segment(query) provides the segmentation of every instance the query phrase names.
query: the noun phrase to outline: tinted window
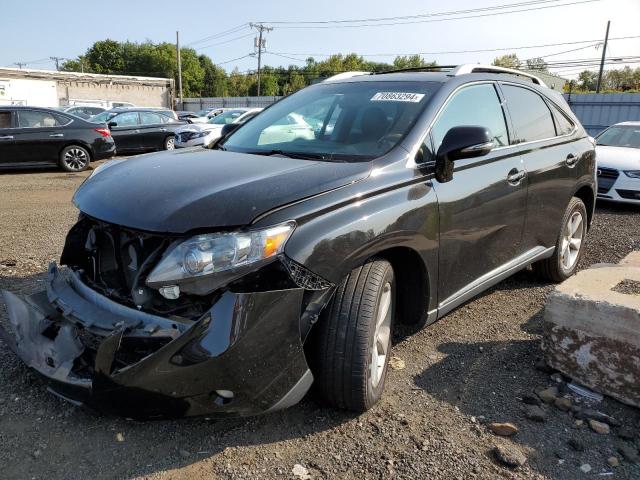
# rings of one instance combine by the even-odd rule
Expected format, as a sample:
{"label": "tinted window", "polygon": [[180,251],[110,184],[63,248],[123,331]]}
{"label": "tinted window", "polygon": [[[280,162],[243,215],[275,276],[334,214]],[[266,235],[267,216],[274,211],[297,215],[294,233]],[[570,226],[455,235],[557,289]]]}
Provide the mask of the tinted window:
{"label": "tinted window", "polygon": [[11,112],[3,111],[4,112],[0,112],[0,128],[11,128]]}
{"label": "tinted window", "polygon": [[149,112],[140,112],[141,124],[145,125],[156,124],[160,124],[165,123],[163,116],[157,113]]}
{"label": "tinted window", "polygon": [[515,131],[513,135],[512,144],[538,140],[554,137],[556,134],[551,112],[541,96],[528,89],[510,85],[502,85],[503,92],[505,96],[506,102],[511,115]]}
{"label": "tinted window", "polygon": [[71,124],[72,119],[71,118],[64,115],[57,114],[53,114],[56,119],[59,125],[63,125],[61,126],[68,125],[70,122]]}
{"label": "tinted window", "polygon": [[556,126],[556,130],[558,135],[566,135],[572,132],[575,127],[574,123],[569,120],[560,110],[554,106],[552,106],[555,114]]}
{"label": "tinted window", "polygon": [[134,126],[138,124],[138,112],[127,112],[118,115],[111,120],[116,122],[118,127]]}
{"label": "tinted window", "polygon": [[490,84],[482,84],[464,88],[453,97],[446,105],[432,129],[432,133],[435,149],[437,151],[444,137],[450,128],[457,126],[480,126],[490,129],[496,147],[508,145],[509,141],[504,114],[494,86]]}
{"label": "tinted window", "polygon": [[22,128],[41,128],[54,127],[59,125],[59,122],[53,114],[46,112],[32,111],[27,110],[18,112],[18,125]]}

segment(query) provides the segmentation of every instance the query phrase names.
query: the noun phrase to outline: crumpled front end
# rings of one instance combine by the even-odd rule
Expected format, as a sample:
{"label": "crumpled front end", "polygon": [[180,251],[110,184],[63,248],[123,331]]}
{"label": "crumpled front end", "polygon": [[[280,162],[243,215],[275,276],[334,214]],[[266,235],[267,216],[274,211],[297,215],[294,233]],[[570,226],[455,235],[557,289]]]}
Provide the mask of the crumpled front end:
{"label": "crumpled front end", "polygon": [[0,327],[0,336],[22,360],[49,380],[51,391],[73,402],[135,418],[154,418],[199,415],[251,415],[287,407],[299,401],[314,381],[303,352],[301,320],[311,315],[311,323],[326,300],[328,291],[315,297],[323,301],[310,301],[304,288],[296,287],[277,290],[243,291],[239,289],[222,289],[212,296],[210,307],[193,320],[169,314],[159,315],[119,303],[89,287],[77,272],[71,269],[60,271],[54,263],[50,267],[46,290],[24,298],[4,290],[3,295],[8,312],[10,331]]}

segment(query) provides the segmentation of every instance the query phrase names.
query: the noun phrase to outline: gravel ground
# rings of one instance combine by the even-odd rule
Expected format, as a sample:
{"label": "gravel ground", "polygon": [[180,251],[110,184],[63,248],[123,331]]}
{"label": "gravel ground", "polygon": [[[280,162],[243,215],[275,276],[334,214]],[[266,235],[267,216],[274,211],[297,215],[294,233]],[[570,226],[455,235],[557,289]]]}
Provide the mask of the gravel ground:
{"label": "gravel ground", "polygon": [[[571,415],[552,407],[544,407],[546,420],[538,423],[524,417],[522,397],[532,394],[534,389],[555,384],[549,373],[535,367],[540,357],[541,310],[551,286],[536,279],[530,271],[523,271],[418,333],[402,326],[395,333],[394,355],[405,362],[395,361],[382,402],[370,412],[359,416],[326,408],[309,395],[300,404],[284,412],[253,418],[215,421],[204,418],[142,423],[92,414],[61,401],[46,392],[43,382],[0,345],[0,479],[83,479],[138,478],[163,479],[274,478],[364,478],[449,479],[491,478],[568,480],[595,477],[610,471],[615,479],[640,479],[640,467],[623,458],[617,450],[625,445],[630,456],[640,444],[640,411],[606,398],[597,408],[622,422],[607,435],[596,434],[585,425],[578,426]],[[65,234],[78,214],[70,202],[73,191],[87,175],[42,171],[0,174],[0,288],[28,294],[41,287],[47,262],[60,256]],[[581,267],[600,262],[616,262],[634,249],[640,249],[640,208],[607,205],[599,207]],[[497,461],[492,449],[501,445],[508,456],[526,456],[526,464],[511,470]],[[488,422],[512,422],[520,430],[514,437],[499,437],[490,432]],[[615,455],[621,464],[612,469],[606,459]],[[6,313],[1,306],[0,321],[6,321]]]}

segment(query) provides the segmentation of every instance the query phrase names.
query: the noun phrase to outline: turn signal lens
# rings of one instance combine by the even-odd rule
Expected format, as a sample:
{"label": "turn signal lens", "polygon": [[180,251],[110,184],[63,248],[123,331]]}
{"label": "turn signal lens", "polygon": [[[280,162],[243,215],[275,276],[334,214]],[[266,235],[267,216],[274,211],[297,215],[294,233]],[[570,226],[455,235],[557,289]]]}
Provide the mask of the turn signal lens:
{"label": "turn signal lens", "polygon": [[640,170],[632,170],[630,171],[624,171],[624,172],[627,176],[631,178],[640,179]]}
{"label": "turn signal lens", "polygon": [[111,137],[111,134],[108,128],[95,128],[94,131],[95,131],[101,135],[102,137],[107,138]]}

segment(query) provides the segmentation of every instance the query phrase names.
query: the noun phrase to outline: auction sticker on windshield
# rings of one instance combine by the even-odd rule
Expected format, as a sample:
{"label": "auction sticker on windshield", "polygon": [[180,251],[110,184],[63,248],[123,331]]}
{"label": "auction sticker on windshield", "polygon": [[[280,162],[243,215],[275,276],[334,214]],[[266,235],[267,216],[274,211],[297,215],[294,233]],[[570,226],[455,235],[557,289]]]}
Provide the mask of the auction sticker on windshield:
{"label": "auction sticker on windshield", "polygon": [[425,95],[421,93],[403,92],[377,92],[371,99],[371,101],[386,101],[405,102],[419,103]]}

